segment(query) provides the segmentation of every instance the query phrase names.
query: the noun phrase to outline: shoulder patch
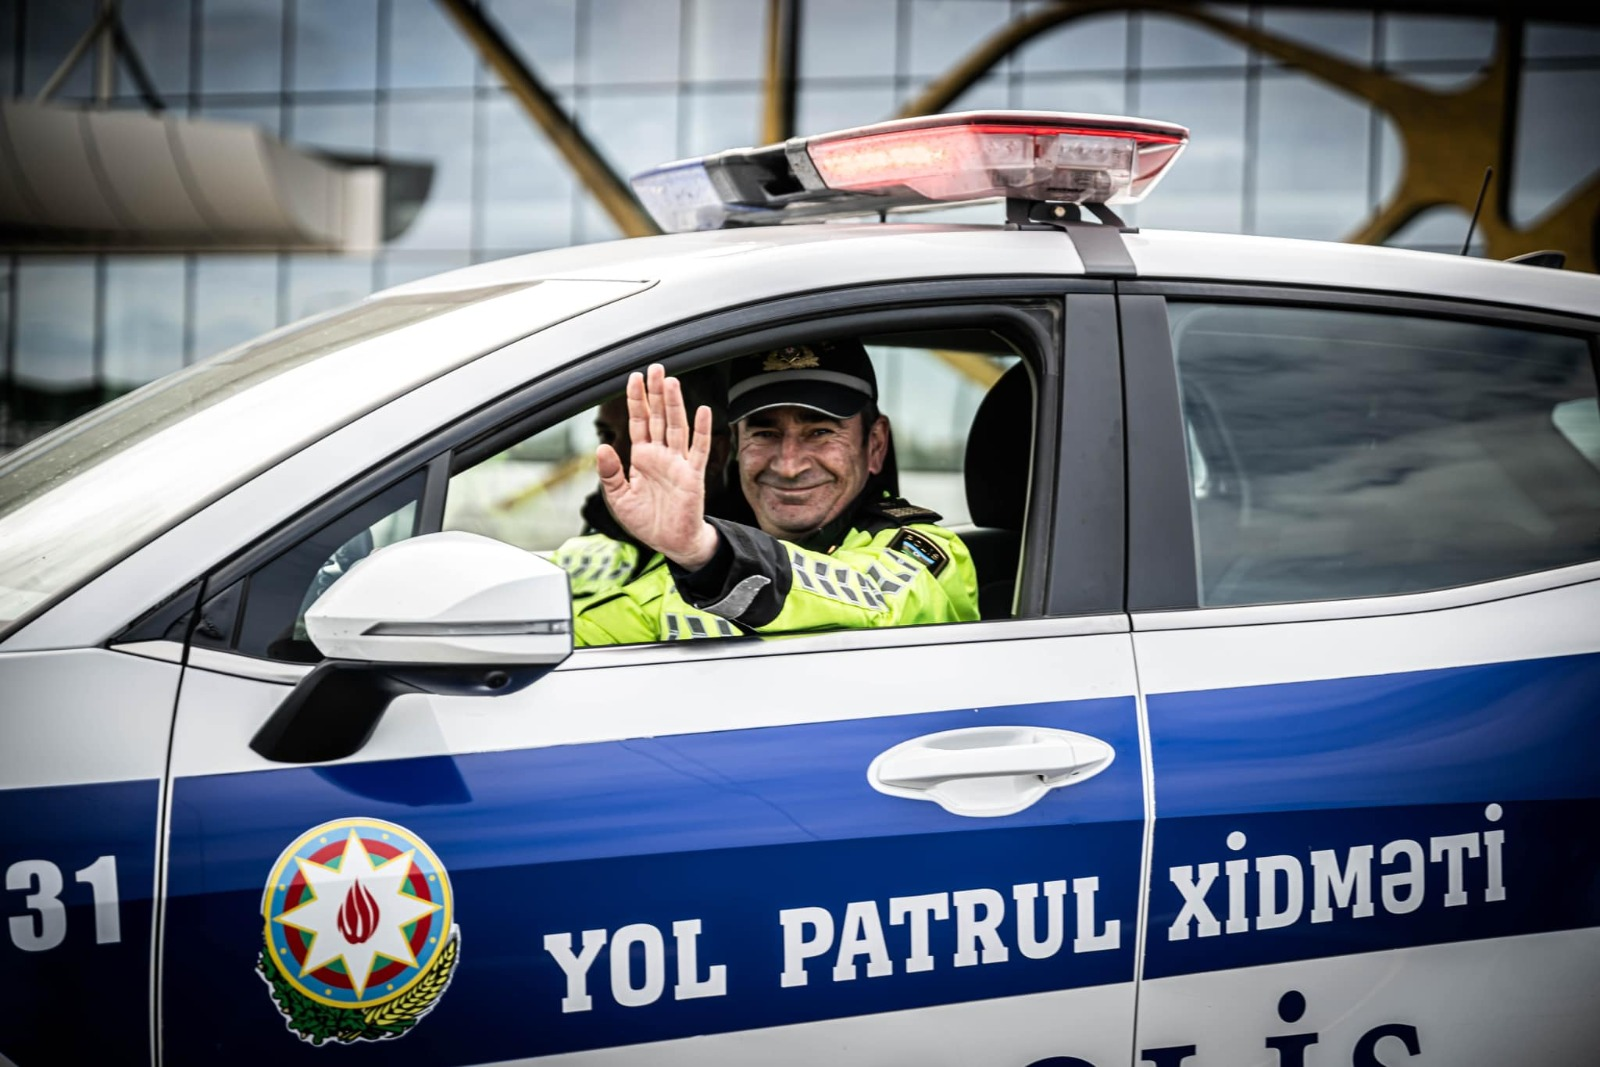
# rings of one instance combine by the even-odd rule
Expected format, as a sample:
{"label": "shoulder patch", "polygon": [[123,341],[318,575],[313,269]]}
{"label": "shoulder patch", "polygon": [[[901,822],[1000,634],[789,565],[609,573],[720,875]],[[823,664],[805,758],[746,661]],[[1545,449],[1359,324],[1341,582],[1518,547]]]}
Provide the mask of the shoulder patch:
{"label": "shoulder patch", "polygon": [[935,576],[939,575],[949,562],[948,554],[930,538],[910,528],[902,528],[886,546],[922,564]]}

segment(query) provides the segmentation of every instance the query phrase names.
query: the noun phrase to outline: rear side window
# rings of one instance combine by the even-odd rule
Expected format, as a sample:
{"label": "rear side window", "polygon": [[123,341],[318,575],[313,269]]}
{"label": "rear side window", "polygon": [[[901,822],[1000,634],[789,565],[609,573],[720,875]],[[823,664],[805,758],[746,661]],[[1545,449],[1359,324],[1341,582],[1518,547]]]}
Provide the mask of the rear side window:
{"label": "rear side window", "polygon": [[1282,307],[1173,303],[1170,318],[1185,420],[1201,605],[1218,606],[1396,594],[1461,585],[1600,558],[1600,414],[1590,342],[1577,336],[1414,316]]}

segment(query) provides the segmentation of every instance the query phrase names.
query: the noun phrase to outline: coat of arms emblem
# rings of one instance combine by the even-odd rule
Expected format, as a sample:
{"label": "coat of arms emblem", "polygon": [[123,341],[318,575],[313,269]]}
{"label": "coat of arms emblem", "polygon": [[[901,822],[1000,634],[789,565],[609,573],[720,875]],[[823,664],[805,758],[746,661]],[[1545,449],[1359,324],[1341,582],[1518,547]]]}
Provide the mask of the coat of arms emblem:
{"label": "coat of arms emblem", "polygon": [[257,966],[288,1029],[311,1044],[377,1041],[402,1036],[436,1005],[450,983],[459,960],[460,935],[453,921],[453,905],[447,872],[422,839],[402,826],[374,819],[352,818],[324,823],[305,832],[283,851],[273,868],[262,897],[265,945]]}
{"label": "coat of arms emblem", "polygon": [[789,346],[768,353],[763,361],[762,370],[766,372],[813,368],[820,367],[820,358],[807,346]]}

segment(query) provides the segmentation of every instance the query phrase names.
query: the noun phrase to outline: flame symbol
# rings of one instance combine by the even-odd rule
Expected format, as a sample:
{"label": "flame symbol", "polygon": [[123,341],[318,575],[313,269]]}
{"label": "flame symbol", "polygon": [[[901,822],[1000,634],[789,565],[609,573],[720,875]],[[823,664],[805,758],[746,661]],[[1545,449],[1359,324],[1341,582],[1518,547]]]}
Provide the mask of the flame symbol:
{"label": "flame symbol", "polygon": [[377,904],[371,894],[357,880],[348,892],[339,910],[337,918],[338,929],[349,944],[355,945],[367,941],[376,930],[379,912]]}

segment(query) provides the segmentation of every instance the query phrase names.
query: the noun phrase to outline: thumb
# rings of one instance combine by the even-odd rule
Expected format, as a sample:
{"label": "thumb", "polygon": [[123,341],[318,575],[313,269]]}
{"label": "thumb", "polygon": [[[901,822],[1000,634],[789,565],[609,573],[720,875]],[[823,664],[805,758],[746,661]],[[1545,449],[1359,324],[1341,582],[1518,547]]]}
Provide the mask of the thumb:
{"label": "thumb", "polygon": [[612,497],[626,488],[628,483],[620,456],[610,444],[602,444],[596,450],[596,466],[601,486],[607,497]]}

